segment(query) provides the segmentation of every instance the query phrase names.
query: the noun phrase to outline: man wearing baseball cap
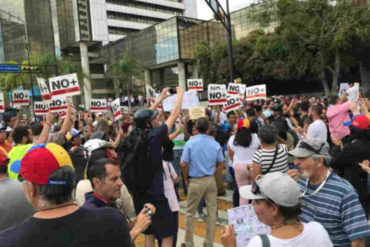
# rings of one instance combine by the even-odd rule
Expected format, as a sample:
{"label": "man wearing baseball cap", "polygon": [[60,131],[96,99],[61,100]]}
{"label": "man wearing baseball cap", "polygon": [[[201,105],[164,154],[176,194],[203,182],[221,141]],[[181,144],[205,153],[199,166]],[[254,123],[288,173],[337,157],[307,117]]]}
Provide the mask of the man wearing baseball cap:
{"label": "man wearing baseball cap", "polygon": [[300,217],[302,222],[308,222],[315,221],[321,223],[328,232],[332,242],[336,247],[347,246],[365,246],[365,238],[370,236],[370,228],[367,223],[367,219],[359,201],[357,193],[350,183],[336,174],[328,167],[330,159],[328,143],[321,139],[312,138],[304,140],[299,142],[294,150],[290,151],[289,154],[295,157],[294,164],[298,167],[299,173],[303,178],[298,180],[303,196],[303,204],[302,213]]}
{"label": "man wearing baseball cap", "polygon": [[72,191],[73,193],[75,174],[71,159],[66,151],[60,146],[53,143],[36,145],[32,147],[21,160],[20,173],[19,179],[23,181],[23,188],[28,202],[32,205],[35,210],[35,214],[18,226],[6,230],[0,234],[0,246],[70,246],[74,247],[81,246],[132,246],[130,236],[127,227],[123,222],[123,216],[111,208],[97,209],[93,211],[78,207],[73,198]]}

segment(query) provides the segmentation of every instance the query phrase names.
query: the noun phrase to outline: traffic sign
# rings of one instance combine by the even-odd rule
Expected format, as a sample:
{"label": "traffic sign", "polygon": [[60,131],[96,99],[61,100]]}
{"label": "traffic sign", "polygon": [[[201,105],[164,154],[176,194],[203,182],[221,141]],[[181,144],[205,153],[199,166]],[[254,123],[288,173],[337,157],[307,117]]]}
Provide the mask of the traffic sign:
{"label": "traffic sign", "polygon": [[0,64],[0,72],[9,73],[19,73],[20,71],[20,66],[18,65],[4,64]]}

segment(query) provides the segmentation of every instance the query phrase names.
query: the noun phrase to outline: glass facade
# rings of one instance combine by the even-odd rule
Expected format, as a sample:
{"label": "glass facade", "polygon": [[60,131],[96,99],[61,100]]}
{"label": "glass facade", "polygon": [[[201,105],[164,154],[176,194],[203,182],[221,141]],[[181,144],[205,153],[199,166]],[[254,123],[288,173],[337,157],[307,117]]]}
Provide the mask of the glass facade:
{"label": "glass facade", "polygon": [[134,8],[152,11],[161,13],[177,15],[181,15],[182,14],[182,10],[177,9],[159,5],[155,5],[149,4],[145,2],[140,2],[132,0],[124,0],[126,1],[118,0],[106,0],[106,3],[116,4]]}
{"label": "glass facade", "polygon": [[22,24],[10,21],[3,20],[0,22],[1,28],[1,33],[2,43],[0,44],[2,52],[3,52],[2,57],[3,62],[11,61],[15,61],[20,63],[27,59],[27,42],[25,32],[25,26]]}
{"label": "glass facade", "polygon": [[75,31],[75,26],[74,22],[73,9],[72,0],[56,0],[57,8],[57,16],[58,20],[57,20],[59,32],[59,37],[61,49],[62,49],[76,42]]}

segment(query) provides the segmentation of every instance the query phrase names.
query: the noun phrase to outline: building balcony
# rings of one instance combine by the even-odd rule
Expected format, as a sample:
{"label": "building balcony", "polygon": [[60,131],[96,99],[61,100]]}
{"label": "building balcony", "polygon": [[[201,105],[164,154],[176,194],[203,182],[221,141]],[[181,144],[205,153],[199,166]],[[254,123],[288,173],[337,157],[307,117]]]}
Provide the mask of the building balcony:
{"label": "building balcony", "polygon": [[141,30],[146,28],[152,25],[153,24],[140,23],[128,21],[120,20],[108,19],[107,24],[108,22],[108,26],[115,27],[125,28],[132,29]]}
{"label": "building balcony", "polygon": [[174,16],[173,14],[169,14],[158,12],[136,8],[130,7],[114,4],[106,4],[106,11],[109,11],[122,13],[134,15],[139,16],[155,18],[165,20],[172,18]]}

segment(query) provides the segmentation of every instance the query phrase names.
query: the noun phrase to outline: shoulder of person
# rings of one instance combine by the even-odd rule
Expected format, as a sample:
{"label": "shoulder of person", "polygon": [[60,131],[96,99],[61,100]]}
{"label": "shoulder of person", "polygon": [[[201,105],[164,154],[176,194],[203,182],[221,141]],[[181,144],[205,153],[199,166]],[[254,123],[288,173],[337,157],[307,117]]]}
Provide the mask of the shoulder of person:
{"label": "shoulder of person", "polygon": [[253,237],[249,242],[247,246],[248,247],[263,247],[262,241],[260,235],[257,235]]}

